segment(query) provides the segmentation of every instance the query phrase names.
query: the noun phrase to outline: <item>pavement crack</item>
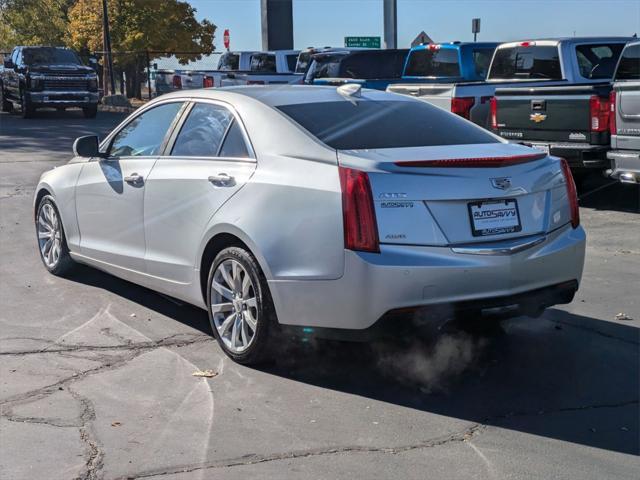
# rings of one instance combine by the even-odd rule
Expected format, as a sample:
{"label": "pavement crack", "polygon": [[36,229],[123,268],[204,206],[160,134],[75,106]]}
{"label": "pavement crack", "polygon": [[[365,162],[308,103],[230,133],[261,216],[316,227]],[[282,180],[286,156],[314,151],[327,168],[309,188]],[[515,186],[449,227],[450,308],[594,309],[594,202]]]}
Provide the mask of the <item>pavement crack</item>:
{"label": "pavement crack", "polygon": [[479,433],[486,427],[478,423],[474,423],[462,431],[413,444],[391,447],[382,447],[355,445],[347,446],[336,446],[313,449],[292,451],[265,455],[249,454],[237,457],[215,461],[180,465],[167,468],[146,471],[122,476],[117,480],[131,480],[163,476],[182,473],[187,473],[204,470],[228,468],[266,463],[276,461],[331,455],[358,453],[370,453],[399,454],[409,451],[436,447],[458,442],[465,442]]}
{"label": "pavement crack", "polygon": [[99,442],[92,427],[92,423],[96,417],[95,409],[92,402],[88,398],[81,395],[69,388],[68,391],[81,407],[80,419],[81,423],[79,428],[81,441],[85,444],[85,470],[79,478],[83,480],[95,480],[99,478],[103,465],[103,459],[104,455]]}

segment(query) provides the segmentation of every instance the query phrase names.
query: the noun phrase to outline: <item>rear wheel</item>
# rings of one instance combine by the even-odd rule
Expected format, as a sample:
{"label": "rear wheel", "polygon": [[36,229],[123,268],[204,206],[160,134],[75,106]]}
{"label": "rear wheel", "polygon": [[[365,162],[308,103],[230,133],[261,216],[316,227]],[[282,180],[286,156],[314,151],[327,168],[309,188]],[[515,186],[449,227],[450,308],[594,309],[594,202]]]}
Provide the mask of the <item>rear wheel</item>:
{"label": "rear wheel", "polygon": [[209,317],[214,334],[224,352],[236,362],[247,365],[261,363],[271,359],[271,337],[277,325],[275,311],[267,283],[254,257],[245,249],[238,247],[230,247],[223,250],[216,256],[209,273],[207,287],[207,302]]}
{"label": "rear wheel", "polygon": [[40,200],[36,215],[36,230],[40,257],[47,270],[54,275],[62,275],[67,272],[73,267],[75,263],[70,256],[59,212],[51,196],[47,195]]}

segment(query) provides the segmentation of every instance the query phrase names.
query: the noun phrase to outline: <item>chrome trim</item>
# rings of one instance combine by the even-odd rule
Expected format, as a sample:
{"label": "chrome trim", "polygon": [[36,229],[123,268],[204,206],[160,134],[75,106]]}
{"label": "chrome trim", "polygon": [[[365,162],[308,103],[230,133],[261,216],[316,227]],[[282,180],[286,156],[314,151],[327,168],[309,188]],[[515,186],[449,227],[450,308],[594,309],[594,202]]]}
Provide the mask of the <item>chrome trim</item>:
{"label": "chrome trim", "polygon": [[529,249],[546,241],[547,237],[543,236],[527,242],[507,247],[470,246],[456,247],[451,247],[451,250],[455,253],[479,255],[510,255]]}

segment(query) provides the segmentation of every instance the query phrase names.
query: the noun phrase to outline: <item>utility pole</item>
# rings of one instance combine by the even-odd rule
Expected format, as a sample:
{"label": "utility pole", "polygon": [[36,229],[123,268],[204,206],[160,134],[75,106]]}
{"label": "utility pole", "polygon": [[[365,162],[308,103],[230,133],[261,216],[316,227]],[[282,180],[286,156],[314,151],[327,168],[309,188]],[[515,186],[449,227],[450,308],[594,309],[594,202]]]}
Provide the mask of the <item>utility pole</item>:
{"label": "utility pole", "polygon": [[[104,52],[103,65],[103,83],[105,94],[107,93],[107,78],[110,82],[110,93],[115,95],[115,84],[111,48],[111,43],[109,27],[107,0],[102,0],[103,14],[103,48]],[[108,77],[107,74],[107,69],[108,71]]]}
{"label": "utility pole", "polygon": [[383,48],[390,49],[397,49],[397,0],[383,0],[383,14],[384,18],[383,22],[384,30],[384,37]]}

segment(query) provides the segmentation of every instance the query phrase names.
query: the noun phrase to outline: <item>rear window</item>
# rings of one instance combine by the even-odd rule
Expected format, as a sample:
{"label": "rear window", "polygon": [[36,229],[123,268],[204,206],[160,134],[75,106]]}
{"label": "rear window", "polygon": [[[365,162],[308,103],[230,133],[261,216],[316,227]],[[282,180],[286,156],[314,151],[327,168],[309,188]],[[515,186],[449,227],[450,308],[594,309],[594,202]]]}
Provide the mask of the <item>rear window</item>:
{"label": "rear window", "polygon": [[222,55],[219,62],[218,69],[227,71],[232,70],[238,70],[239,66],[239,54],[227,53]]}
{"label": "rear window", "polygon": [[340,150],[376,149],[463,144],[499,143],[492,135],[458,116],[422,101],[381,101],[361,100],[353,104],[348,100],[343,101],[282,105],[277,108],[322,142],[331,147]]}
{"label": "rear window", "polygon": [[580,45],[576,46],[576,54],[581,77],[588,79],[609,79],[613,77],[614,71],[621,52],[625,44],[618,43],[616,44],[596,44]]}
{"label": "rear window", "polygon": [[347,54],[322,54],[315,57],[304,81],[310,83],[317,78],[340,78],[367,79],[392,79],[401,77],[407,53],[407,50],[374,50]]}
{"label": "rear window", "polygon": [[615,80],[640,80],[640,44],[628,47],[625,49],[617,69]]}
{"label": "rear window", "polygon": [[436,50],[417,50],[410,53],[405,72],[405,76],[449,77],[453,77],[460,76],[460,71],[458,49],[443,48]]}
{"label": "rear window", "polygon": [[250,66],[250,70],[255,72],[276,73],[276,62],[275,55],[271,54],[255,54],[251,56]]}
{"label": "rear window", "polygon": [[495,50],[494,48],[486,48],[484,49],[474,49],[472,53],[473,57],[475,72],[477,76],[483,79],[487,76],[492,57]]}
{"label": "rear window", "polygon": [[558,50],[558,46],[514,46],[516,47],[501,48],[496,50],[489,74],[489,79],[541,79],[562,80],[562,75]]}
{"label": "rear window", "polygon": [[290,72],[295,72],[297,64],[298,56],[297,54],[286,55],[287,64],[289,73]]}

